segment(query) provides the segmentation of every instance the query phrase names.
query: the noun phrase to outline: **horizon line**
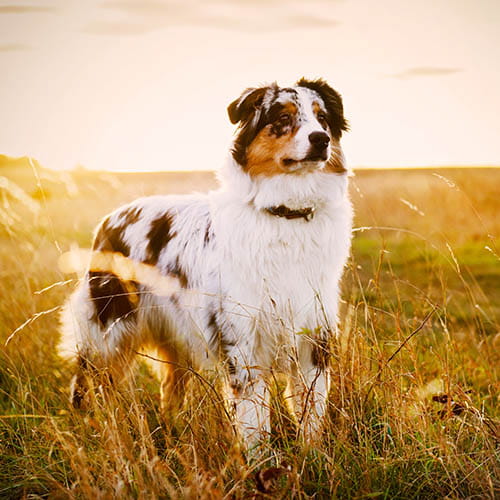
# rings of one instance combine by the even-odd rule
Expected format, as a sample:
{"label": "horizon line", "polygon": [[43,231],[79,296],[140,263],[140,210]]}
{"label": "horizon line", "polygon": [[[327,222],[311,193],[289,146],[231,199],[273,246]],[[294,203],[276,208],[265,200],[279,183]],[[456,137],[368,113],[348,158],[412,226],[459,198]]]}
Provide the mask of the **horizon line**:
{"label": "horizon line", "polygon": [[[365,171],[374,170],[418,170],[441,169],[500,169],[500,164],[471,164],[469,165],[434,165],[412,166],[357,166],[348,168],[348,170],[361,170]],[[80,170],[88,172],[105,173],[133,174],[140,173],[200,173],[204,172],[215,173],[220,169],[194,169],[190,170],[186,169],[160,169],[150,170],[146,169],[136,170],[126,170],[114,169],[110,170],[102,169],[94,169],[79,165],[78,166],[65,170],[71,172]],[[52,169],[42,166],[51,170],[58,171],[58,169]]]}
{"label": "horizon line", "polygon": [[[44,165],[37,159],[29,155],[16,156],[0,153],[0,160],[3,158],[5,162],[14,161],[31,160],[35,162],[42,168],[57,172],[62,171],[70,172],[74,171],[83,170],[88,172],[105,173],[166,173],[170,172],[177,173],[210,172],[217,172],[219,168],[213,169],[96,169],[80,164],[74,166],[69,168],[59,169]],[[411,165],[402,165],[390,166],[378,165],[372,166],[364,165],[350,166],[348,170],[413,170],[438,169],[491,169],[500,168],[500,163],[496,164],[492,163],[480,164],[449,164]]]}

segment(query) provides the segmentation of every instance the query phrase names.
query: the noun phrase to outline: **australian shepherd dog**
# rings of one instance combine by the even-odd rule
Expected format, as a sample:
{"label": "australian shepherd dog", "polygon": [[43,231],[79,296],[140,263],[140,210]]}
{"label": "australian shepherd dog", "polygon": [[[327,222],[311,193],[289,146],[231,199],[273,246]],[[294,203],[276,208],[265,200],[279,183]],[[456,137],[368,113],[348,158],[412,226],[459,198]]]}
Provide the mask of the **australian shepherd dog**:
{"label": "australian shepherd dog", "polygon": [[341,96],[324,81],[301,79],[294,86],[281,88],[276,84],[248,89],[228,107],[229,120],[238,126],[226,166],[219,172],[220,188],[205,195],[155,196],[138,199],[105,217],[96,231],[90,265],[86,275],[63,308],[61,351],[76,360],[76,370],[71,389],[71,401],[77,407],[85,402],[92,373],[104,371],[115,381],[127,374],[139,349],[154,349],[163,366],[161,389],[162,406],[167,407],[182,399],[187,374],[217,366],[226,369],[226,397],[234,411],[235,422],[247,443],[258,442],[269,430],[269,383],[276,373],[287,375],[289,395],[304,427],[314,433],[325,410],[329,384],[329,344],[336,331],[339,296],[339,282],[350,250],[352,214],[347,188],[347,171],[339,140],[347,128]]}

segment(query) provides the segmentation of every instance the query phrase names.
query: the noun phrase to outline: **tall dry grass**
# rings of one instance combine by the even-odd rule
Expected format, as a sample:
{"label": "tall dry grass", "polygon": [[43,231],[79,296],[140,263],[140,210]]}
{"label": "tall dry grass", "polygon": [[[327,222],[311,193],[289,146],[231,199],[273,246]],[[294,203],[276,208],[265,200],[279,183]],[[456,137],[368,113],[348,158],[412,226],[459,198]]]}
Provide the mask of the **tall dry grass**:
{"label": "tall dry grass", "polygon": [[0,354],[0,498],[494,498],[499,496],[499,303],[498,200],[499,170],[443,170],[359,172],[352,180],[352,196],[357,215],[352,254],[343,283],[342,335],[334,344],[332,392],[324,432],[318,444],[303,442],[283,404],[279,383],[272,404],[273,434],[259,458],[248,460],[236,439],[220,395],[218,373],[199,374],[189,386],[185,406],[174,416],[160,416],[158,383],[141,360],[134,380],[117,390],[101,387],[94,392],[87,412],[75,411],[68,406],[69,367],[56,356],[57,310],[78,278],[58,271],[58,257],[74,245],[89,247],[92,228],[101,216],[119,204],[144,194],[201,190],[214,185],[212,174],[94,174],[82,171],[61,175],[22,164],[0,166],[2,206],[1,219],[1,342],[12,336]]}

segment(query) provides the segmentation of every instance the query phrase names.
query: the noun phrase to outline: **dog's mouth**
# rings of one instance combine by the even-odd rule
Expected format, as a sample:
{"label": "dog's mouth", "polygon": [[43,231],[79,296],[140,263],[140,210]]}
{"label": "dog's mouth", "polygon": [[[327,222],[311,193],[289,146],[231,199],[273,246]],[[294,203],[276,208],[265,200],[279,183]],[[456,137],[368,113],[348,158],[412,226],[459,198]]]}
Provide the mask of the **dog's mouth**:
{"label": "dog's mouth", "polygon": [[297,159],[287,158],[283,159],[282,162],[285,167],[291,167],[295,166],[300,168],[300,164],[326,162],[327,158],[326,150],[324,153],[317,154],[311,154],[301,159]]}

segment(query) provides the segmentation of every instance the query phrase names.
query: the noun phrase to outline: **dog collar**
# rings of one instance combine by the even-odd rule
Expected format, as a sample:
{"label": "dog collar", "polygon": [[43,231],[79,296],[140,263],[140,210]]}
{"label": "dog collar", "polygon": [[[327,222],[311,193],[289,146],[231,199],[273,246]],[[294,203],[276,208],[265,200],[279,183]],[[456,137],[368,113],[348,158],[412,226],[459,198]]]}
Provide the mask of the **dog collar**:
{"label": "dog collar", "polygon": [[314,217],[315,209],[314,207],[309,207],[297,210],[293,210],[283,205],[278,206],[274,206],[265,208],[265,211],[272,215],[285,218],[289,220],[291,219],[304,218],[304,220],[309,221]]}

